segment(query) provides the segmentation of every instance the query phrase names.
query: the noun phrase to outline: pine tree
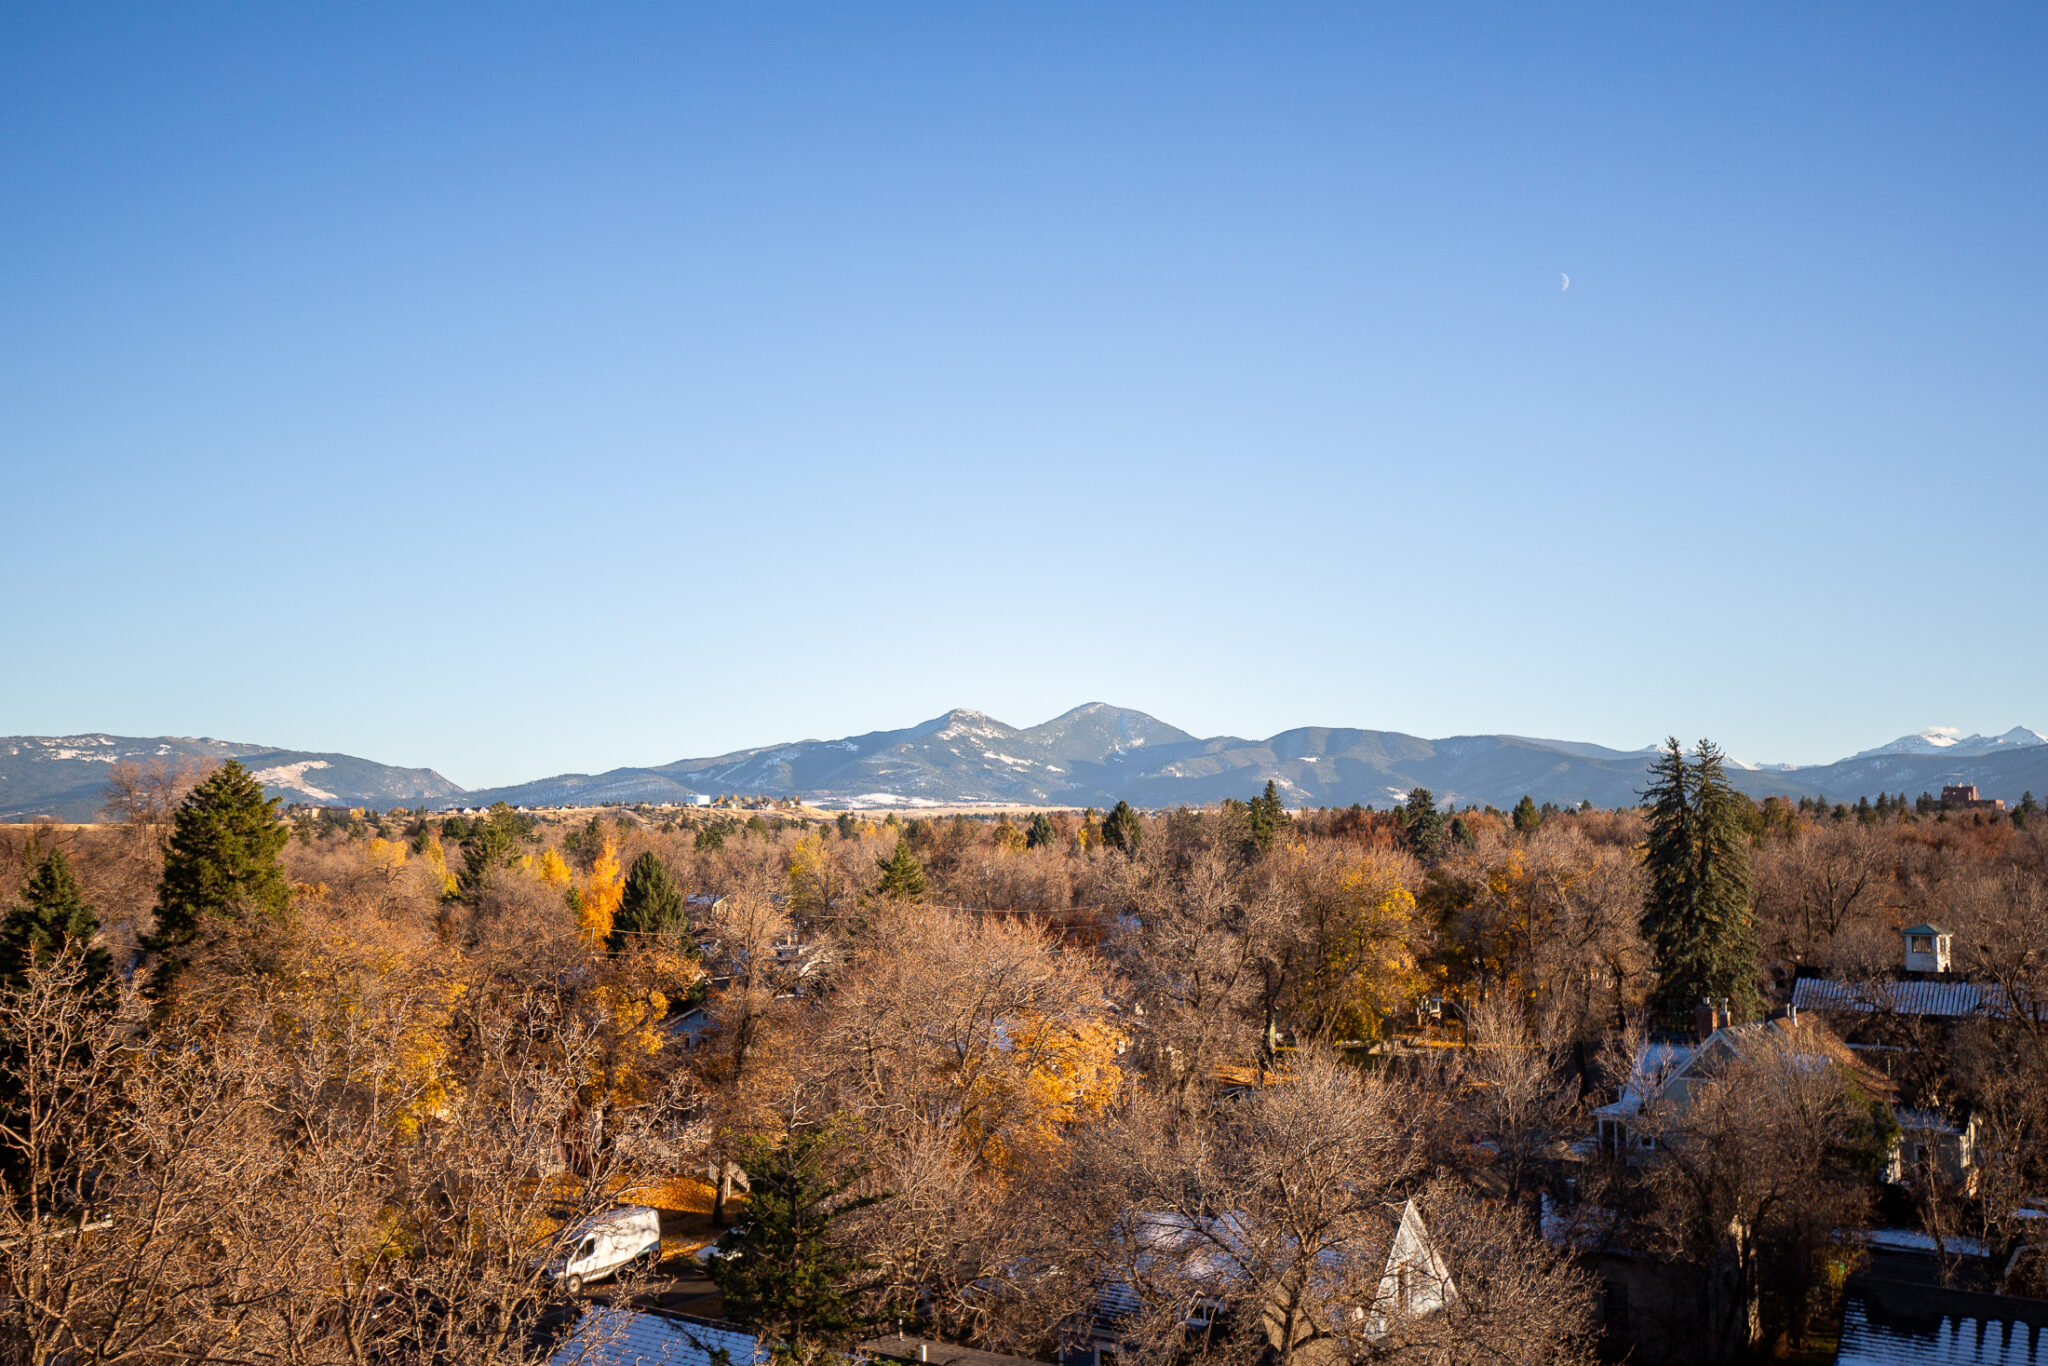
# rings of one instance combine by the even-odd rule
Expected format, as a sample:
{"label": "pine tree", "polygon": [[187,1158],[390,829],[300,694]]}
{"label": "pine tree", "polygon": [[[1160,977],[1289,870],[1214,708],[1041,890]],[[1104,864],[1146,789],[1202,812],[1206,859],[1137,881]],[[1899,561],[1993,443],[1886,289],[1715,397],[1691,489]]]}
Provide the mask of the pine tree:
{"label": "pine tree", "polygon": [[682,896],[659,857],[650,850],[640,854],[631,867],[625,880],[619,905],[608,940],[608,947],[615,953],[626,947],[633,937],[647,935],[681,939],[688,926]]}
{"label": "pine tree", "polygon": [[1045,813],[1041,812],[1033,815],[1028,828],[1026,840],[1027,848],[1051,847],[1056,844],[1058,837],[1056,828]]}
{"label": "pine tree", "polygon": [[1437,808],[1431,789],[1417,787],[1412,790],[1402,815],[1407,841],[1412,852],[1425,863],[1434,863],[1442,856],[1448,835],[1447,823],[1443,814]]}
{"label": "pine tree", "polygon": [[720,1291],[725,1315],[799,1349],[848,1346],[873,1323],[855,1308],[862,1277],[870,1268],[847,1253],[834,1225],[886,1197],[874,1195],[848,1199],[845,1193],[866,1174],[864,1168],[848,1168],[843,1155],[851,1145],[848,1135],[830,1130],[798,1128],[772,1139],[748,1138],[741,1143],[736,1157],[749,1178],[746,1229],[732,1255],[711,1260],[710,1275]]}
{"label": "pine tree", "polygon": [[1105,844],[1135,858],[1143,834],[1142,826],[1136,812],[1127,801],[1120,800],[1104,819],[1102,827],[1102,837]]}
{"label": "pine tree", "polygon": [[1512,813],[1513,828],[1520,834],[1533,834],[1541,825],[1543,817],[1530,795],[1525,794],[1515,806]]}
{"label": "pine tree", "polygon": [[914,902],[922,899],[926,891],[926,879],[924,866],[913,854],[907,841],[899,839],[893,854],[889,859],[876,859],[883,875],[877,889],[878,895]]}
{"label": "pine tree", "polygon": [[21,903],[0,920],[0,984],[17,989],[25,985],[28,969],[46,964],[68,950],[83,952],[84,988],[94,991],[106,982],[113,970],[109,951],[92,943],[98,929],[97,915],[85,902],[65,854],[54,847],[37,859],[31,845],[32,870],[22,886]]}
{"label": "pine tree", "polygon": [[1721,754],[1711,742],[1701,741],[1690,764],[1674,737],[1652,765],[1650,786],[1642,794],[1649,807],[1645,863],[1651,880],[1641,925],[1652,950],[1658,981],[1649,1001],[1653,1016],[1665,1028],[1684,1029],[1700,1001],[1726,998],[1740,1015],[1753,1015],[1757,1007],[1757,936],[1749,895],[1749,862],[1738,799],[1726,782]]}
{"label": "pine tree", "polygon": [[284,919],[290,908],[290,886],[277,859],[290,834],[277,817],[278,799],[266,799],[259,783],[237,762],[231,760],[194,788],[177,810],[158,891],[155,928],[141,943],[158,960],[149,989],[162,995],[187,963],[187,952],[209,920]]}

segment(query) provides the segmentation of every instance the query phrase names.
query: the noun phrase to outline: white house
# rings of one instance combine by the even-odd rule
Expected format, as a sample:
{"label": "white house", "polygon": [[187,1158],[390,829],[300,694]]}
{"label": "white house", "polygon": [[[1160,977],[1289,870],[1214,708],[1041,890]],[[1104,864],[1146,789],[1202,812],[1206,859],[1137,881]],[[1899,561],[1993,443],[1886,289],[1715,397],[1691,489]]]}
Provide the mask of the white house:
{"label": "white house", "polygon": [[[1318,1260],[1332,1268],[1333,1277],[1360,1265],[1380,1272],[1371,1300],[1351,1306],[1347,1320],[1321,1328],[1377,1340],[1399,1319],[1424,1316],[1443,1308],[1456,1294],[1450,1272],[1436,1248],[1413,1198],[1373,1209],[1365,1236],[1347,1248],[1327,1250]],[[1195,1294],[1186,1307],[1185,1327],[1198,1331],[1210,1328],[1249,1273],[1233,1250],[1241,1243],[1232,1216],[1218,1216],[1196,1225],[1179,1215],[1139,1215],[1134,1222],[1136,1239],[1147,1257],[1172,1258],[1175,1276],[1195,1286],[1214,1285],[1214,1295]],[[1142,1297],[1131,1284],[1106,1280],[1089,1317],[1070,1325],[1060,1355],[1063,1366],[1112,1366],[1122,1349],[1124,1326],[1143,1311]],[[1277,1350],[1289,1328],[1275,1301],[1269,1299],[1261,1315],[1266,1338]],[[1340,1350],[1337,1341],[1325,1337],[1306,1342],[1296,1338],[1296,1357],[1310,1360]]]}

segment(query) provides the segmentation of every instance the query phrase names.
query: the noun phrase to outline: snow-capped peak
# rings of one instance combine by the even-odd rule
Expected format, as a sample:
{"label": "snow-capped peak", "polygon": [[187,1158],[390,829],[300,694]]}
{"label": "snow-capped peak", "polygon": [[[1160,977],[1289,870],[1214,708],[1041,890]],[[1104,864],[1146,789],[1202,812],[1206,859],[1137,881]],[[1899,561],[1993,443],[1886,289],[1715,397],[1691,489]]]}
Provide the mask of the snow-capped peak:
{"label": "snow-capped peak", "polygon": [[2016,727],[1998,736],[1975,734],[1964,736],[1959,727],[1937,726],[1900,738],[1884,745],[1858,753],[1854,759],[1897,754],[1919,755],[1942,754],[1958,756],[1972,756],[2048,744],[2048,737],[2025,727]]}

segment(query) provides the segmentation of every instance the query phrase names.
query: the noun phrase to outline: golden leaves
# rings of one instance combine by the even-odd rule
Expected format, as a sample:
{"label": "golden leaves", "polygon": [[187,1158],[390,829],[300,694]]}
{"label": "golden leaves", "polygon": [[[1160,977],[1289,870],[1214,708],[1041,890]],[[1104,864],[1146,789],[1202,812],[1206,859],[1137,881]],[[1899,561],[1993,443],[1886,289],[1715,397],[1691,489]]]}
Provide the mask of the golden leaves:
{"label": "golden leaves", "polygon": [[607,835],[601,851],[584,881],[578,903],[579,928],[586,942],[595,944],[607,938],[611,933],[615,916],[622,900],[624,879],[615,841]]}

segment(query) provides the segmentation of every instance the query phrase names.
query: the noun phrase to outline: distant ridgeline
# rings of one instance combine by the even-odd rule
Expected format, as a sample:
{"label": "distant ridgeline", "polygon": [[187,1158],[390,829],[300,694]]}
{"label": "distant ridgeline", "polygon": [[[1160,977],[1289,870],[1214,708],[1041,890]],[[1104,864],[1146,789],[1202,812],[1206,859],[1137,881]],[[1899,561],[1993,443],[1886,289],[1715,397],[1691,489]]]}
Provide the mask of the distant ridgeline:
{"label": "distant ridgeline", "polygon": [[[15,737],[0,740],[0,819],[93,820],[114,764],[237,758],[286,802],[379,808],[484,806],[499,800],[522,806],[689,803],[710,793],[795,798],[826,806],[899,807],[977,803],[1105,808],[1122,799],[1141,807],[1197,806],[1253,794],[1271,780],[1287,806],[1398,805],[1414,787],[1427,787],[1445,804],[1510,807],[1524,795],[1559,805],[1631,806],[1644,786],[1652,748],[1624,752],[1588,743],[1489,734],[1433,740],[1392,732],[1316,727],[1286,731],[1262,740],[1192,736],[1141,712],[1095,702],[1034,727],[1015,728],[976,711],[957,710],[915,726],[824,741],[808,740],[601,774],[563,774],[509,787],[467,792],[431,769],[397,768],[350,756],[199,739],[107,736]],[[1763,768],[1730,766],[1730,782],[1745,794],[1853,802],[1862,796],[1954,792],[1978,803],[2016,805],[2028,792],[2048,797],[2048,741],[2028,729],[1990,737],[1926,731],[1827,765]]]}

